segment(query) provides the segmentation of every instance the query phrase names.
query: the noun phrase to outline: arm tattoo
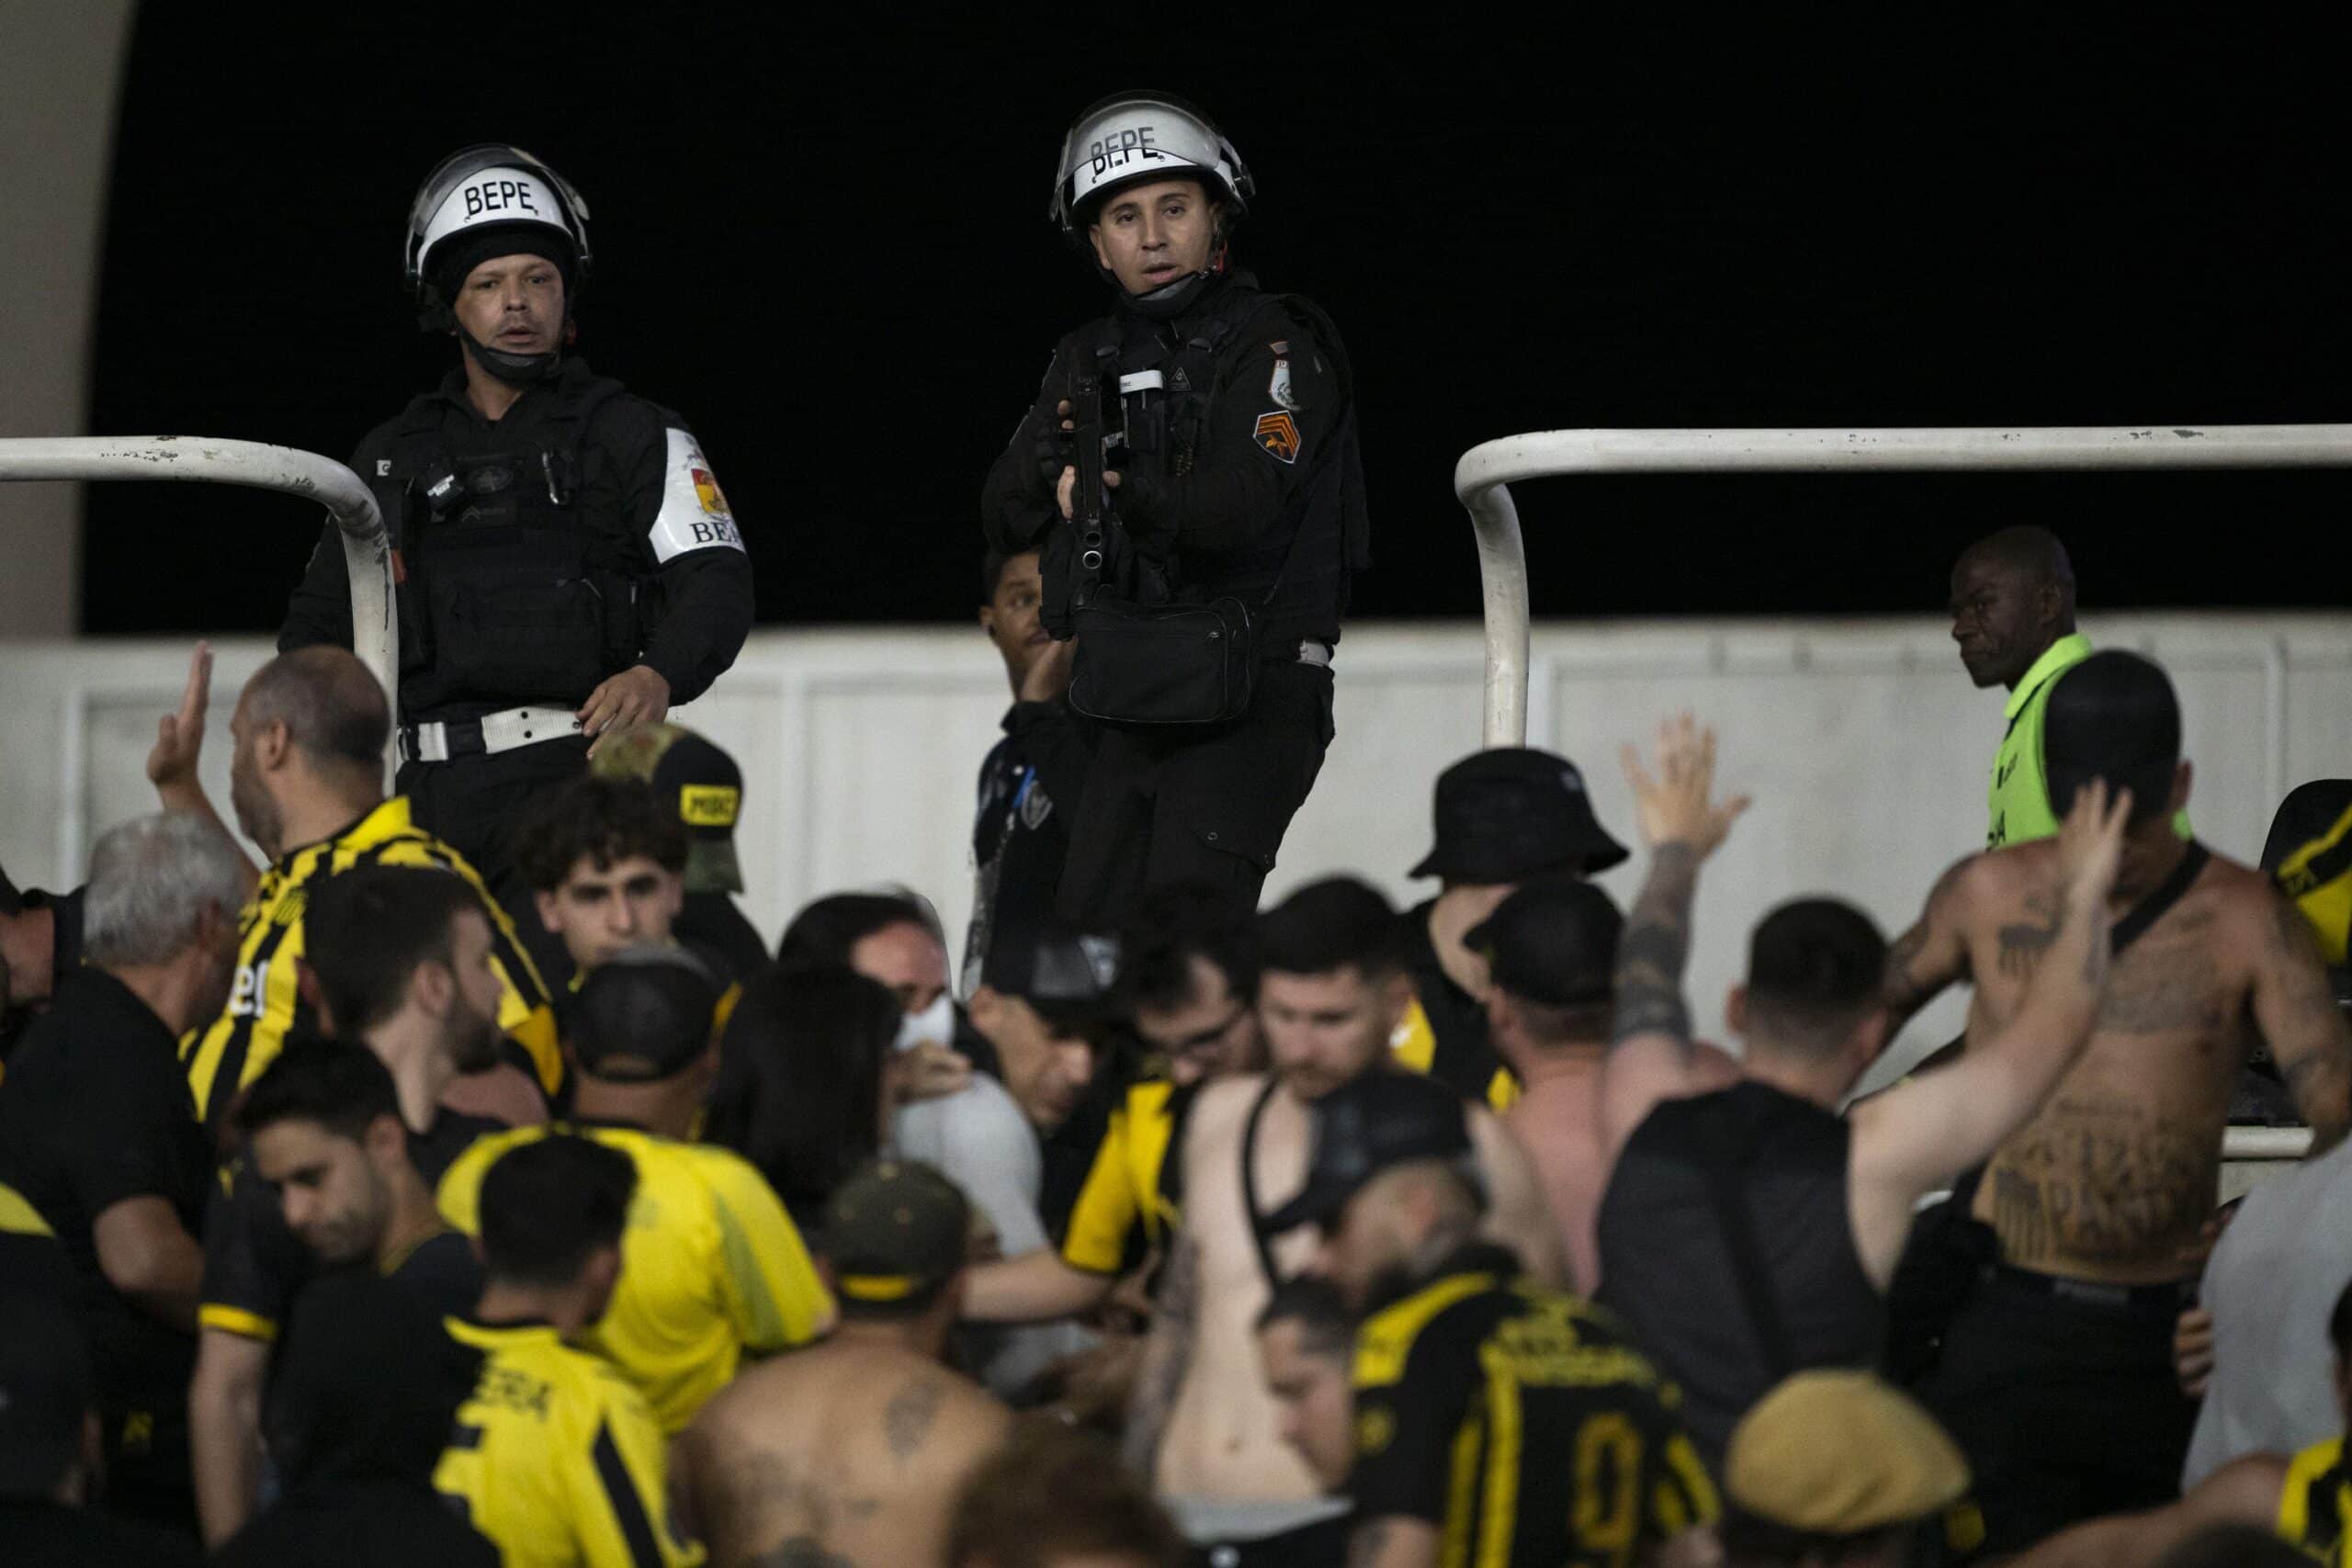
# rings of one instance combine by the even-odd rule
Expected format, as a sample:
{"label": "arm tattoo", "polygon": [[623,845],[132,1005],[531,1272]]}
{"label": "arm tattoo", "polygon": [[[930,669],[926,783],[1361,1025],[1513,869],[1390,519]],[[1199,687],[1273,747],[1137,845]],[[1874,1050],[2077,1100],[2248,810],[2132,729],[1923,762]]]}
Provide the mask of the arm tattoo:
{"label": "arm tattoo", "polygon": [[2299,909],[2282,896],[2274,895],[2272,928],[2268,934],[2267,956],[2285,1006],[2304,1027],[2289,1038],[2267,1041],[2295,1105],[2313,1130],[2313,1157],[2342,1141],[2352,1123],[2352,1053],[2346,1053],[2337,1005],[2311,931]]}
{"label": "arm tattoo", "polygon": [[938,1380],[926,1376],[903,1387],[889,1402],[884,1412],[884,1425],[888,1444],[897,1461],[903,1466],[924,1440],[944,1399],[944,1386]]}
{"label": "arm tattoo", "polygon": [[1143,1354],[1123,1440],[1123,1456],[1132,1473],[1148,1484],[1153,1481],[1160,1441],[1189,1368],[1197,1298],[1198,1243],[1188,1232],[1178,1232],[1153,1309],[1152,1322]]}
{"label": "arm tattoo", "polygon": [[2038,889],[2027,895],[2025,905],[2033,920],[2004,924],[1997,929],[1998,967],[2003,976],[2029,982],[2043,953],[2055,943],[2064,925],[2066,910],[2064,896],[2051,889]]}
{"label": "arm tattoo", "polygon": [[1691,1052],[1690,1014],[1680,987],[1688,953],[1690,903],[1695,890],[1698,863],[1690,845],[1670,841],[1656,848],[1647,879],[1627,921],[1618,950],[1615,980],[1617,997],[1612,1046],[1642,1034],[1659,1033],[1671,1038],[1688,1055]]}

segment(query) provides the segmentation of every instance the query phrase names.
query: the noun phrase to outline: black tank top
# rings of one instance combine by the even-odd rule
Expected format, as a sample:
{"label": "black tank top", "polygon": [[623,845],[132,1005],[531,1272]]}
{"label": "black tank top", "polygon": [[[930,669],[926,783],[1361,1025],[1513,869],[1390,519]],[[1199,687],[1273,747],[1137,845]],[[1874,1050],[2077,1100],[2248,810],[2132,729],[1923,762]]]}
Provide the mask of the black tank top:
{"label": "black tank top", "polygon": [[[1684,1416],[1697,1446],[1718,1470],[1737,1419],[1788,1373],[1809,1367],[1875,1365],[1883,1345],[1884,1304],[1855,1252],[1847,1196],[1849,1132],[1842,1117],[1765,1084],[1745,1080],[1723,1091],[1660,1103],[1633,1134],[1616,1164],[1600,1209],[1600,1300],[1622,1316],[1661,1371],[1682,1389]],[[1747,1219],[1747,1235],[1726,1234],[1725,1203]],[[1743,1282],[1743,1257],[1756,1260],[1755,1275]]]}

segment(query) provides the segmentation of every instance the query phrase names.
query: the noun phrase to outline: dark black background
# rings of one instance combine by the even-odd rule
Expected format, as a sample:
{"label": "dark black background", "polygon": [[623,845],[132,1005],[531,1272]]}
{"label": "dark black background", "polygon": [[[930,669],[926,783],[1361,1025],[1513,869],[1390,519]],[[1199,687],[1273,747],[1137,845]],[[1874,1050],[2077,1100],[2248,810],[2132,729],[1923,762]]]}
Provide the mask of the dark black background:
{"label": "dark black background", "polygon": [[[961,618],[976,597],[976,491],[1065,328],[1101,307],[1101,286],[1043,216],[1064,120],[1102,92],[1151,82],[1208,105],[1252,164],[1261,192],[1238,250],[1272,287],[1311,292],[1342,324],[1359,368],[1379,562],[1356,596],[1360,616],[1475,614],[1476,563],[1451,469],[1468,445],[1518,430],[1581,426],[2296,423],[2345,418],[2345,39],[2201,12],[2118,12],[2111,21],[1957,6],[1895,27],[1899,8],[1733,24],[1695,9],[1642,24],[1553,17],[1479,43],[1398,28],[1326,37],[1307,10],[967,10],[953,29],[902,11],[863,31],[698,7],[317,7],[278,12],[142,6],[125,83],[96,352],[93,429],[264,439],[338,456],[452,362],[450,343],[417,333],[399,280],[400,229],[413,186],[444,153],[472,141],[515,141],[560,168],[592,201],[598,276],[581,314],[584,355],[694,423],[751,539],[764,622]],[[2005,521],[2047,521],[2073,542],[2087,606],[2333,604],[2341,570],[2301,540],[2346,499],[2341,474],[1566,480],[1521,489],[1539,615],[1911,611],[1938,608],[1957,546]],[[95,632],[273,627],[316,531],[313,508],[211,487],[91,486],[85,622]]]}

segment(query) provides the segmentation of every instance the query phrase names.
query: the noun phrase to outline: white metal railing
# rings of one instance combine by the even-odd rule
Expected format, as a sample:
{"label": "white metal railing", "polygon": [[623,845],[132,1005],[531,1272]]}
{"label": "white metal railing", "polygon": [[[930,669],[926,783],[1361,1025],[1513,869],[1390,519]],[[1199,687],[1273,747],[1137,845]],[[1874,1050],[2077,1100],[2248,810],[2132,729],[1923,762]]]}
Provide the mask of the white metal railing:
{"label": "white metal railing", "polygon": [[323,504],[341,531],[351,587],[354,650],[376,676],[397,712],[398,628],[389,538],[375,499],[358,477],[339,462],[309,452],[248,441],[169,435],[0,439],[0,481],[124,479],[228,483],[302,497]]}
{"label": "white metal railing", "polygon": [[[1580,474],[2041,470],[2352,466],[2352,424],[2233,426],[1806,429],[1591,429],[1532,433],[1492,440],[1470,448],[1457,462],[1453,488],[1473,521],[1480,559],[1486,637],[1483,742],[1487,747],[1522,744],[1527,732],[1530,608],[1524,545],[1510,484],[1538,478]],[[2245,1162],[2297,1159],[2310,1147],[2310,1130],[2232,1127],[2224,1137],[2224,1159]]]}
{"label": "white metal railing", "polygon": [[1486,746],[1522,744],[1526,732],[1530,606],[1524,547],[1509,485],[1535,478],[1579,474],[2036,470],[2352,466],[2352,424],[2277,426],[1804,429],[1657,429],[1553,431],[1504,437],[1473,446],[1456,463],[1454,491],[1472,517],[1481,565],[1487,646],[1483,737]]}

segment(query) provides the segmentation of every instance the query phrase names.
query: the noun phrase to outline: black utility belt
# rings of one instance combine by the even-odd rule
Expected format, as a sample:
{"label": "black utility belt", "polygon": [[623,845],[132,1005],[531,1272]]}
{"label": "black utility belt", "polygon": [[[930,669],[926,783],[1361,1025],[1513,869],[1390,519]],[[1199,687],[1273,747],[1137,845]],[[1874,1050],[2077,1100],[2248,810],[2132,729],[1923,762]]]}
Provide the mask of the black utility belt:
{"label": "black utility belt", "polygon": [[1330,645],[1312,640],[1266,647],[1250,605],[1231,596],[1199,604],[1145,605],[1099,593],[1072,615],[1078,644],[1069,700],[1075,711],[1105,723],[1150,728],[1207,727],[1231,722],[1248,712],[1261,663],[1303,662],[1328,668],[1331,661]]}

